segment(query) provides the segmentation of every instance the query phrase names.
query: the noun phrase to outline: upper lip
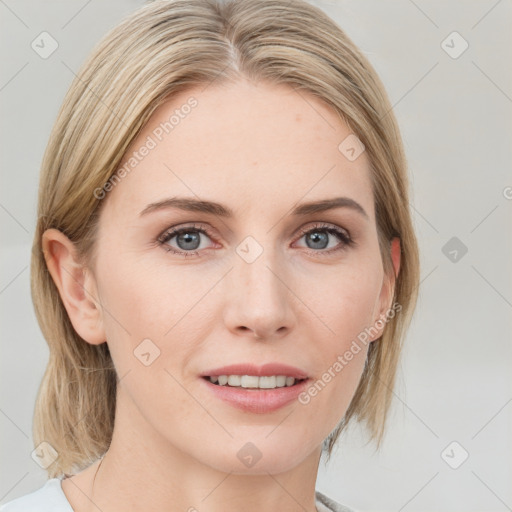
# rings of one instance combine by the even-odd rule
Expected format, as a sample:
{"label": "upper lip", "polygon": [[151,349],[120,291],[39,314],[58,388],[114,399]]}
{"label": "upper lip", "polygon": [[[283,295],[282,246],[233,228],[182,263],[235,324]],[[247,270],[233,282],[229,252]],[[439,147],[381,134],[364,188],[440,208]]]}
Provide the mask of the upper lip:
{"label": "upper lip", "polygon": [[309,376],[302,370],[292,366],[279,363],[269,363],[259,366],[252,363],[241,363],[239,364],[234,364],[209,370],[202,373],[201,376],[205,377],[225,375],[239,375],[262,376],[277,376],[282,375],[295,378],[296,379],[305,379]]}

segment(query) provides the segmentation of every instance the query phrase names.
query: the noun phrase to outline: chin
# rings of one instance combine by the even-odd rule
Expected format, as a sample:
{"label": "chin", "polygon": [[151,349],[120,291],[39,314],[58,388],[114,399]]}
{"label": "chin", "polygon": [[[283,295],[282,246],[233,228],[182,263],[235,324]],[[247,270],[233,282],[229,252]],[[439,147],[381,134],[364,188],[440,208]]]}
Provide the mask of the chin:
{"label": "chin", "polygon": [[227,435],[222,439],[211,440],[200,452],[198,459],[203,463],[219,471],[242,475],[251,475],[276,474],[285,472],[294,468],[321,446],[323,439],[320,435],[317,443],[312,441],[310,432],[305,432],[301,435],[291,433],[288,429],[282,426],[260,426],[257,430],[253,427],[245,428],[243,435],[239,433],[232,438]]}

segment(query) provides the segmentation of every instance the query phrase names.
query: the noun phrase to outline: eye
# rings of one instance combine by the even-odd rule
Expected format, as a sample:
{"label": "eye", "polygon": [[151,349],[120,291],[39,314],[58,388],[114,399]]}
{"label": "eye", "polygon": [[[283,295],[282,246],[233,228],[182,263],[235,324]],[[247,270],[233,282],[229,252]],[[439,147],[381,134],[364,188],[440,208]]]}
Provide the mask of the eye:
{"label": "eye", "polygon": [[[187,257],[200,255],[200,251],[211,247],[202,244],[204,238],[209,239],[214,238],[211,232],[206,226],[193,224],[195,225],[169,229],[157,238],[157,242],[167,251],[179,255]],[[318,223],[312,226],[300,230],[300,239],[305,238],[307,247],[314,255],[328,255],[345,249],[355,244],[347,230],[328,224]]]}
{"label": "eye", "polygon": [[[207,228],[194,225],[177,228],[173,228],[165,232],[158,237],[159,244],[167,251],[177,254],[186,256],[193,256],[199,254],[198,250],[206,248],[201,246],[202,238],[210,238],[211,236],[210,232]],[[170,243],[173,239],[177,239],[175,241],[178,247],[174,247]]]}
{"label": "eye", "polygon": [[[347,231],[334,225],[320,223],[301,230],[301,239],[305,238],[307,247],[312,250],[312,253],[326,255],[343,250],[355,244],[350,235]],[[339,239],[337,245],[335,238]]]}

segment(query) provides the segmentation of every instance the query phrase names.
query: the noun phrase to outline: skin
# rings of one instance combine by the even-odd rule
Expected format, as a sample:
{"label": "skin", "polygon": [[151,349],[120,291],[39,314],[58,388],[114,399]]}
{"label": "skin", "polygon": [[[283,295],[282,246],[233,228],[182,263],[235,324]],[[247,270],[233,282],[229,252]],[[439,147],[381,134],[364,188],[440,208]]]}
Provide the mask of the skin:
{"label": "skin", "polygon": [[[119,379],[115,428],[112,443],[92,484],[99,462],[62,482],[63,491],[75,511],[100,510],[198,511],[315,511],[314,493],[322,442],[345,414],[360,379],[369,344],[362,348],[328,385],[305,406],[295,401],[272,413],[258,414],[238,410],[214,397],[198,376],[205,370],[238,362],[280,362],[302,368],[315,382],[347,349],[360,332],[371,326],[391,305],[395,277],[384,274],[379,248],[367,153],[350,162],[337,148],[351,131],[328,106],[313,96],[282,85],[243,81],[197,87],[182,92],[159,108],[127,152],[127,156],[141,146],[154,129],[193,95],[199,103],[149,154],[104,197],[94,265],[80,267],[73,244],[59,231],[49,229],[42,238],[49,268],[76,331],[90,344],[108,343]],[[201,239],[198,254],[186,257],[166,251],[156,240],[167,228],[191,226],[210,229],[211,236],[191,231]],[[146,206],[172,196],[182,196],[218,202],[234,210],[233,218],[169,208],[139,216]],[[351,198],[365,208],[367,218],[348,206],[296,218],[288,213],[296,204],[340,196]],[[298,230],[320,223],[347,231],[357,245],[346,246],[342,240],[319,229],[328,240],[323,246]],[[132,351],[147,337],[159,348],[161,355],[146,367]],[[250,264],[235,252],[247,236],[253,237],[264,252]],[[247,442],[252,442],[263,456],[253,467],[245,467],[236,454]],[[175,237],[166,243],[177,251],[195,251]],[[399,244],[396,239],[391,248],[396,275],[399,269]],[[326,254],[334,246],[341,250]]]}

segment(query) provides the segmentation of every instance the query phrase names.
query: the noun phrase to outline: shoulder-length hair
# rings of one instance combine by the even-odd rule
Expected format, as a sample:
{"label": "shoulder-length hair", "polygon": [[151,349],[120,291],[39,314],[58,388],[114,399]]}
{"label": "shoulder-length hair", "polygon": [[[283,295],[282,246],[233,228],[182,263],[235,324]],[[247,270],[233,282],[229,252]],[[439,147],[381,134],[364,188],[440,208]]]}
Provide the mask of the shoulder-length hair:
{"label": "shoulder-length hair", "polygon": [[84,264],[92,263],[101,202],[95,193],[113,176],[130,144],[139,133],[154,111],[173,95],[192,86],[246,77],[290,86],[317,96],[334,109],[361,141],[369,159],[381,256],[385,272],[394,272],[390,256],[390,239],[401,238],[401,264],[394,291],[394,303],[400,305],[400,313],[387,320],[382,336],[370,344],[362,377],[344,417],[325,442],[329,456],[339,435],[353,417],[366,425],[378,448],[384,433],[403,339],[416,304],[419,281],[418,247],[410,217],[407,168],[400,133],[384,87],[367,59],[335,22],[319,9],[302,0],[158,0],[144,5],[121,21],[95,47],[70,86],[56,120],[43,159],[40,177],[37,221],[31,265],[31,290],[37,319],[50,350],[49,361],[36,400],[33,429],[35,446],[44,440],[54,447],[59,457],[47,469],[50,478],[83,470],[106,452],[111,442],[115,417],[117,377],[107,344],[91,345],[75,332],[46,264],[42,248],[42,235],[46,229],[57,228],[75,243]]}

